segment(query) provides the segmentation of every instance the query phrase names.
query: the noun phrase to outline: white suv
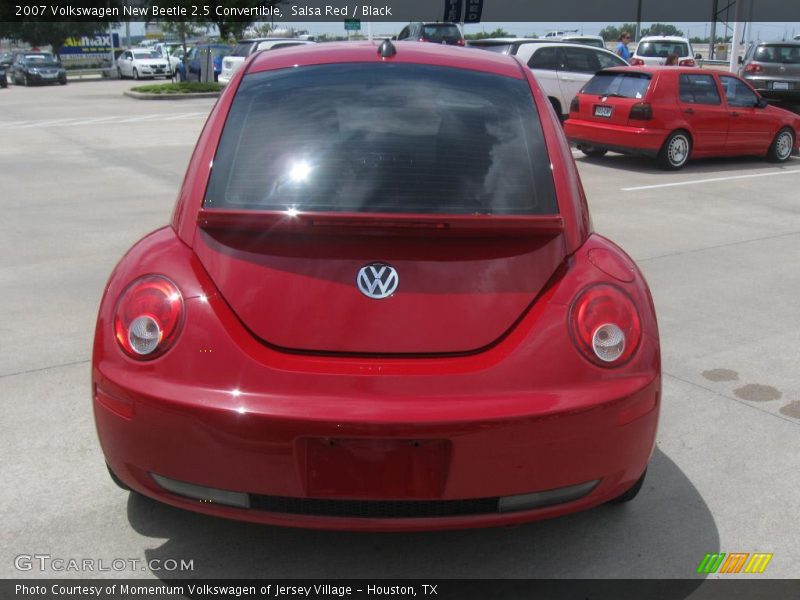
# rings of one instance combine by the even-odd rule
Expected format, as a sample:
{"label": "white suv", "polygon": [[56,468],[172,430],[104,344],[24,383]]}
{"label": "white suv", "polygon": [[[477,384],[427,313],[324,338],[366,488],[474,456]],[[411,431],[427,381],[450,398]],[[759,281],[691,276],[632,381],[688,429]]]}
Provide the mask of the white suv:
{"label": "white suv", "polygon": [[692,67],[696,66],[695,57],[690,41],[686,37],[668,36],[646,36],[641,39],[630,61],[631,66],[644,65],[662,65],[666,63],[668,57],[673,53],[677,58],[677,66]]}
{"label": "white suv", "polygon": [[552,42],[520,44],[516,54],[531,70],[559,116],[563,119],[568,118],[571,101],[586,83],[593,78],[596,72],[602,69],[629,65],[624,60],[610,51],[582,44],[575,44]]}

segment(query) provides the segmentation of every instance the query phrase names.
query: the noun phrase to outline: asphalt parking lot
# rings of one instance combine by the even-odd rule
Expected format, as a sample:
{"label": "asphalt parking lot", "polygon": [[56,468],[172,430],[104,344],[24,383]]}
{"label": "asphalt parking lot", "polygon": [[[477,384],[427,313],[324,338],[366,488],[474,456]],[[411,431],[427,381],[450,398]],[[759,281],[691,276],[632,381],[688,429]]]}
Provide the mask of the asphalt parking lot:
{"label": "asphalt parking lot", "polygon": [[411,534],[374,534],[291,530],[227,521],[180,511],[118,490],[108,478],[94,430],[90,401],[89,366],[95,317],[104,284],[115,263],[136,239],[167,222],[189,157],[213,100],[146,102],[121,96],[131,82],[105,81],[50,87],[0,89],[0,359],[2,514],[0,577],[76,576],[80,573],[15,569],[16,555],[45,554],[61,558],[193,560],[194,572],[181,574],[147,570],[95,573],[99,576],[167,577],[567,577],[691,577],[706,552],[769,552],[775,555],[762,577],[797,577],[800,558],[797,517],[800,506],[800,322],[797,309],[800,292],[800,158],[779,167],[755,158],[697,161],[678,173],[665,173],[648,160],[611,155],[599,160],[576,156],[597,231],[616,241],[636,259],[651,285],[661,329],[664,379],[662,419],[655,453],[642,494],[630,505],[602,507],[569,517],[511,528]]}

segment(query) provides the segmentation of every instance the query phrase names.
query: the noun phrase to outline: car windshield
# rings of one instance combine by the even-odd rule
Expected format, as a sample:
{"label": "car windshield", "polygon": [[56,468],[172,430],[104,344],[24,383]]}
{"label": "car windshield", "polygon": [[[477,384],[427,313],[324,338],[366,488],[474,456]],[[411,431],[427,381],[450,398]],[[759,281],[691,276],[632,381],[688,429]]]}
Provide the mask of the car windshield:
{"label": "car windshield", "polygon": [[441,42],[445,41],[450,42],[454,42],[461,39],[461,34],[457,26],[453,24],[427,24],[422,26],[423,37],[427,40],[433,42]]}
{"label": "car windshield", "polygon": [[256,42],[238,42],[231,53],[232,56],[243,57],[248,56],[250,52]]}
{"label": "car windshield", "polygon": [[800,45],[769,45],[767,46],[759,46],[754,55],[754,60],[761,62],[768,62],[788,64],[800,64]]}
{"label": "car windshield", "polygon": [[56,61],[53,56],[47,55],[31,55],[25,57],[24,61],[27,66],[53,66],[58,65]]}
{"label": "car windshield", "polygon": [[683,42],[673,41],[645,41],[640,43],[636,51],[637,55],[643,57],[657,57],[666,58],[672,53],[679,57],[683,57],[691,55],[687,44]]}
{"label": "car windshield", "polygon": [[157,59],[162,57],[155,49],[150,51],[137,51],[133,52],[134,58],[137,59]]}
{"label": "car windshield", "polygon": [[245,76],[234,99],[216,154],[204,204],[205,208],[326,211],[474,214],[553,214],[557,212],[552,176],[539,119],[526,80],[445,67],[405,64],[341,64],[274,70]]}
{"label": "car windshield", "polygon": [[646,73],[641,73],[635,72],[627,73],[611,71],[597,73],[582,89],[582,93],[603,96],[618,96],[638,99],[643,98],[647,91],[651,80],[651,75]]}

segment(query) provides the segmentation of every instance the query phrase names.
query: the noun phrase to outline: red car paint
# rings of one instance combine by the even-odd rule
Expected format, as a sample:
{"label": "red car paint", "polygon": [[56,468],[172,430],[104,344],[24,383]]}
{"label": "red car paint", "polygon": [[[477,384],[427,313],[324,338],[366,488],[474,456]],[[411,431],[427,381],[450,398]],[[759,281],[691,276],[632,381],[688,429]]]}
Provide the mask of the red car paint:
{"label": "red car paint", "polygon": [[[654,308],[646,282],[632,260],[613,243],[592,232],[586,201],[572,156],[556,115],[528,69],[513,58],[417,43],[398,44],[395,56],[382,60],[371,43],[300,47],[250,56],[213,108],[193,155],[170,224],[141,239],[122,259],[110,277],[99,311],[92,364],[92,394],[98,434],[108,467],[131,489],[174,506],[229,518],[281,525],[336,529],[399,530],[458,528],[508,524],[556,516],[605,503],[631,488],[643,474],[654,447],[661,391],[659,340]],[[526,81],[539,114],[560,214],[549,216],[487,216],[380,214],[300,214],[291,220],[272,212],[207,210],[202,205],[215,153],[231,103],[244,76],[264,70],[332,63],[379,63],[384,60],[487,72]],[[453,501],[522,495],[598,481],[588,494],[571,501],[534,509],[439,516],[326,516],[226,506],[177,495],[158,485],[151,474],[209,488],[284,499],[379,502]],[[142,275],[161,274],[181,290],[183,323],[174,345],[152,360],[139,360],[124,351],[113,334],[116,311],[126,289]],[[570,310],[580,293],[593,284],[613,285],[631,300],[640,320],[641,336],[634,352],[621,366],[604,366],[588,360],[571,337]],[[374,301],[358,296],[354,283],[358,268],[374,259],[389,261],[403,274],[403,286],[388,300]]]}
{"label": "red car paint", "polygon": [[[793,129],[795,151],[800,143],[800,117],[791,112],[774,106],[752,107],[730,106],[720,77],[732,77],[752,89],[746,81],[730,73],[707,69],[666,66],[652,67],[636,66],[623,69],[607,69],[603,73],[624,72],[646,73],[652,76],[652,82],[643,98],[622,98],[601,96],[580,92],[577,97],[578,111],[572,111],[564,126],[565,132],[572,144],[656,157],[670,134],[677,131],[689,132],[692,144],[690,158],[737,156],[765,156],[779,130],[786,127]],[[713,77],[720,100],[720,104],[700,104],[683,101],[679,93],[679,79],[680,75],[700,75]],[[652,118],[645,120],[628,118],[633,105],[642,103],[649,104],[652,110]],[[611,118],[594,116],[594,107],[601,104],[612,107],[613,111]]]}

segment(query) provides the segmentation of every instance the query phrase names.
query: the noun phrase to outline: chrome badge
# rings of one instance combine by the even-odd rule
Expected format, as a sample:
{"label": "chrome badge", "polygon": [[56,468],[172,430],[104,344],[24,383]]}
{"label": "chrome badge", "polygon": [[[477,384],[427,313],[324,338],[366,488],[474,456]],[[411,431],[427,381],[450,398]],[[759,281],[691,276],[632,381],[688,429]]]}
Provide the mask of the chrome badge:
{"label": "chrome badge", "polygon": [[396,270],[391,266],[385,263],[375,262],[363,266],[359,271],[357,277],[357,285],[360,291],[366,296],[373,299],[383,299],[393,294],[397,289],[399,282],[399,276]]}

